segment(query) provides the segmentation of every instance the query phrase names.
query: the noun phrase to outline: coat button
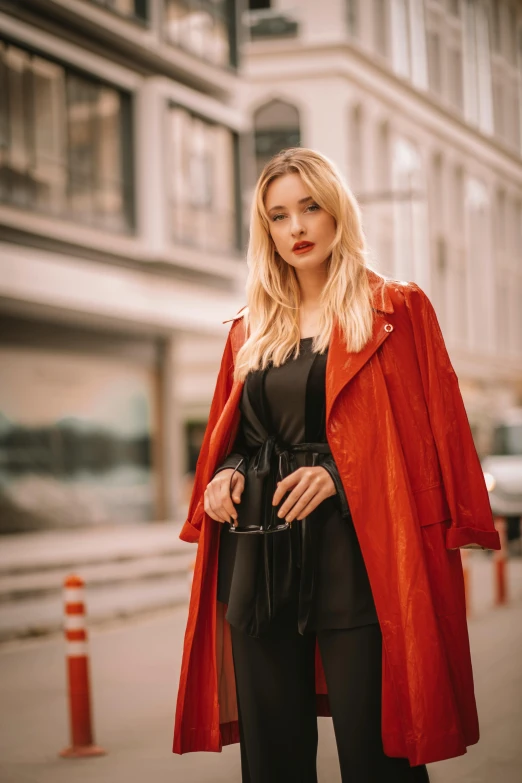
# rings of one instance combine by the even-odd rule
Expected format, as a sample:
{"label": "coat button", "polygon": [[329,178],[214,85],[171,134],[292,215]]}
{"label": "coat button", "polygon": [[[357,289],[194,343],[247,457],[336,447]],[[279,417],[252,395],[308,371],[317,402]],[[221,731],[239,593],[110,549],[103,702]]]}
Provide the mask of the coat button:
{"label": "coat button", "polygon": [[388,323],[386,323],[384,327],[384,330],[387,332],[391,332],[393,329],[393,325]]}

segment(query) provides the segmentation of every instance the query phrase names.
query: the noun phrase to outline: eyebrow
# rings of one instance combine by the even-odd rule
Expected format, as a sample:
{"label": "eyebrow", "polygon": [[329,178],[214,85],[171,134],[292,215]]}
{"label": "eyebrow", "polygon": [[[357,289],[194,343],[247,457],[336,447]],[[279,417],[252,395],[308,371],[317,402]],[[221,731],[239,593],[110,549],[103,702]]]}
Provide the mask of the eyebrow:
{"label": "eyebrow", "polygon": [[[278,205],[271,207],[267,212],[268,214],[275,210],[280,210],[285,209],[284,205]],[[300,205],[305,203],[309,201],[313,201],[313,199],[310,195],[299,200],[298,203]]]}

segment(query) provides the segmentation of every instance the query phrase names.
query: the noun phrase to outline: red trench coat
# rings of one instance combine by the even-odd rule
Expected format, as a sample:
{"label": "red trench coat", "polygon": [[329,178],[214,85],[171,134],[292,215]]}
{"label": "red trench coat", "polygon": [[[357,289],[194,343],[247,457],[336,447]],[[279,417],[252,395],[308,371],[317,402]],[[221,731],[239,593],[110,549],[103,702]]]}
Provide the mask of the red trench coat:
{"label": "red trench coat", "polygon": [[[417,284],[387,280],[383,287],[380,277],[368,270],[373,293],[374,327],[371,339],[360,353],[348,353],[337,324],[332,333],[326,365],[326,436],[340,473],[370,581],[383,638],[382,679],[382,738],[386,755],[407,758],[412,766],[461,755],[480,738],[468,637],[460,547],[500,548],[499,536],[495,530],[488,495],[459,388],[432,305]],[[216,601],[218,551],[220,524],[204,513],[203,493],[216,467],[231,450],[239,422],[239,404],[243,382],[233,382],[234,357],[245,339],[244,320],[240,313],[234,319],[226,343],[197,468],[188,514],[180,538],[198,544],[178,692],[173,752],[220,751],[224,745],[239,741],[236,697],[229,624],[224,618],[223,604]],[[320,655],[316,647],[317,715],[330,715],[326,685]]]}

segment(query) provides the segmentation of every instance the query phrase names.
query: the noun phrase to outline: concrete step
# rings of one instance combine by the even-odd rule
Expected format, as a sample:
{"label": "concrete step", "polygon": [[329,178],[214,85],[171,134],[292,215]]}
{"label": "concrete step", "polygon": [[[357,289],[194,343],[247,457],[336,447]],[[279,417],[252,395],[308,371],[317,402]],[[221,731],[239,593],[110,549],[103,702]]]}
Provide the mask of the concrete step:
{"label": "concrete step", "polygon": [[66,530],[55,530],[32,533],[5,535],[0,538],[0,576],[28,573],[39,571],[74,568],[80,564],[85,565],[106,562],[133,560],[145,556],[172,554],[187,550],[187,544],[178,539],[182,523],[170,522],[109,526]]}
{"label": "concrete step", "polygon": [[2,537],[0,549],[0,642],[15,638],[44,635],[58,631],[63,627],[63,584],[66,576],[73,573],[85,579],[87,624],[95,624],[109,620],[172,606],[188,601],[196,548],[179,540],[180,524],[171,522],[65,531],[50,531]]}
{"label": "concrete step", "polygon": [[[188,601],[190,589],[189,579],[185,573],[178,576],[122,583],[108,587],[96,587],[86,586],[86,615],[87,627],[118,618],[124,618],[182,604]],[[8,602],[0,605],[0,643],[14,639],[43,636],[60,631],[63,627],[63,602],[59,592],[51,595],[43,595],[29,600]]]}
{"label": "concrete step", "polygon": [[114,560],[96,564],[75,563],[68,568],[64,567],[4,575],[0,576],[0,604],[10,601],[34,599],[39,596],[54,594],[62,591],[65,578],[72,570],[85,580],[86,585],[100,587],[116,585],[122,582],[173,577],[181,574],[185,577],[196,555],[192,548],[186,547],[185,551],[181,551],[175,554],[145,556],[124,561]]}

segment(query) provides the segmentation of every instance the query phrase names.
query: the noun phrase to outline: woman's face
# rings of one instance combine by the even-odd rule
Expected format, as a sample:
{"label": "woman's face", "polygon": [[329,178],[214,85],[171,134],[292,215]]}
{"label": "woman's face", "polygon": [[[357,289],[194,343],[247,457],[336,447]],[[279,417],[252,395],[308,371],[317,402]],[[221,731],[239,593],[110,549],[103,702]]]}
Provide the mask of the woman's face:
{"label": "woman's face", "polygon": [[265,205],[269,220],[270,233],[279,254],[287,263],[299,270],[310,269],[322,265],[329,257],[329,247],[335,237],[336,226],[334,217],[318,205],[311,196],[298,173],[290,173],[281,176],[272,181],[266,190]]}

